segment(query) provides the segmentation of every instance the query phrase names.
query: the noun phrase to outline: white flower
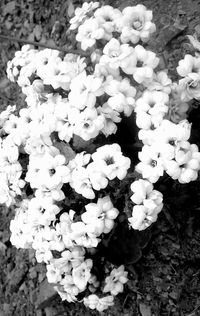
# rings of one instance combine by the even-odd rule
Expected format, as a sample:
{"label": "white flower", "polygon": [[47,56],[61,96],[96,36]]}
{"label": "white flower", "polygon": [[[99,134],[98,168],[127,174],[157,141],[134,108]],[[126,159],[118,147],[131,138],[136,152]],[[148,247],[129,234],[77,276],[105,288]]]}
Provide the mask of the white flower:
{"label": "white flower", "polygon": [[142,204],[143,202],[143,201],[150,192],[152,192],[153,188],[153,185],[149,181],[141,179],[138,180],[133,182],[130,187],[132,192],[134,192],[135,193],[131,196],[131,200],[136,204]]}
{"label": "white flower", "polygon": [[181,173],[181,169],[178,163],[174,160],[164,160],[164,167],[166,172],[171,178],[175,180],[176,179],[178,179]]}
{"label": "white flower", "polygon": [[87,17],[87,16],[89,13],[99,7],[99,2],[88,2],[90,3],[84,2],[82,6],[83,7],[80,7],[76,8],[75,12],[75,16],[71,19],[70,19],[69,23],[71,24],[70,29],[70,30],[74,30],[80,26]]}
{"label": "white flower", "polygon": [[146,85],[144,81],[144,85],[151,91],[154,90],[158,91],[162,91],[168,94],[170,94],[171,90],[172,81],[168,76],[166,71],[160,71],[158,72],[153,74],[153,81],[151,82],[147,82]]}
{"label": "white flower", "polygon": [[109,196],[105,196],[104,198],[99,198],[97,202],[98,203],[92,203],[88,204],[85,206],[86,210],[81,216],[82,219],[85,224],[89,225],[90,232],[96,234],[94,235],[98,236],[103,233],[109,233],[113,227],[114,225],[114,219],[118,216],[119,212],[116,208],[114,208]]}
{"label": "white flower", "polygon": [[72,275],[74,284],[76,285],[81,292],[85,290],[88,282],[91,276],[91,272],[90,272],[93,265],[93,263],[91,259],[87,259],[77,267],[72,270]]}
{"label": "white flower", "polygon": [[107,40],[110,40],[112,37],[112,33],[117,30],[117,24],[119,20],[120,18],[121,20],[121,14],[120,10],[116,9],[115,10],[112,6],[106,5],[105,5],[95,11],[94,15],[98,22],[100,26],[100,27],[104,29],[105,33],[103,38]]}
{"label": "white flower", "polygon": [[134,53],[134,49],[130,46],[126,44],[121,45],[119,41],[117,39],[113,38],[105,45],[105,46],[103,50],[104,55],[100,58],[100,64],[104,64],[102,65],[108,64],[109,67],[114,69],[118,69],[120,66],[124,71],[134,67],[135,67],[137,61]]}
{"label": "white flower", "polygon": [[105,84],[105,92],[110,96],[112,96],[108,99],[107,103],[112,109],[118,112],[124,112],[125,115],[128,116],[131,114],[135,104],[135,100],[134,98],[136,94],[136,89],[132,86],[130,85],[130,81],[126,78],[125,78],[121,81],[116,80],[111,77],[110,76]]}
{"label": "white flower", "polygon": [[167,104],[169,100],[169,96],[165,93],[160,91],[150,91],[146,90],[143,94],[141,98],[137,99],[136,104],[135,111],[137,114],[136,119],[136,123],[139,128],[145,129],[149,129],[152,127],[150,126],[158,127],[161,123],[165,114],[168,112],[168,108]]}
{"label": "white flower", "polygon": [[76,192],[80,194],[89,199],[93,199],[95,198],[95,194],[92,187],[91,181],[90,181],[88,172],[84,167],[80,167],[78,168],[73,170],[71,174],[70,185]]}
{"label": "white flower", "polygon": [[91,309],[95,309],[101,312],[108,308],[109,307],[114,305],[114,301],[113,303],[114,297],[111,295],[100,298],[95,294],[92,294],[87,297],[84,297],[83,302],[85,306],[90,308]]}
{"label": "white flower", "polygon": [[135,81],[139,83],[143,83],[147,81],[152,81],[154,75],[153,71],[157,66],[159,62],[159,58],[155,56],[157,55],[151,51],[146,50],[143,46],[139,45],[137,45],[134,50],[136,60],[136,64],[135,66],[131,68],[131,72],[128,72],[124,69],[123,69],[125,73],[132,74]]}
{"label": "white flower", "polygon": [[193,99],[193,98],[199,100],[200,98],[200,71],[197,75],[197,73],[190,73],[184,78],[180,80],[179,81],[179,89],[181,96],[182,101],[189,101]]}
{"label": "white flower", "polygon": [[[136,205],[133,207],[132,216],[133,217],[129,217],[128,220],[132,228],[136,230],[140,230],[140,231],[145,229],[151,225],[152,221],[152,220],[151,216],[148,216],[148,208],[143,205]],[[156,217],[154,221],[156,221],[157,218]]]}
{"label": "white flower", "polygon": [[108,180],[105,175],[103,171],[99,167],[99,165],[93,162],[92,162],[87,166],[87,170],[89,178],[93,188],[98,191],[107,187],[108,183]]}
{"label": "white flower", "polygon": [[157,146],[153,146],[144,145],[141,152],[138,153],[138,156],[141,162],[136,165],[135,170],[140,173],[141,173],[143,178],[148,180],[152,183],[153,183],[157,182],[160,176],[163,176],[164,172],[163,160],[164,159],[160,158],[159,149]]}
{"label": "white flower", "polygon": [[95,233],[91,232],[91,227],[81,221],[79,222],[72,223],[71,228],[72,231],[71,232],[70,237],[74,240],[77,245],[82,246],[86,248],[90,248],[97,247],[97,246],[100,241],[99,237],[98,239]]}
{"label": "white flower", "polygon": [[92,154],[92,158],[94,162],[98,165],[101,171],[102,169],[105,175],[109,180],[113,180],[116,177],[121,180],[125,177],[129,168],[131,163],[129,158],[123,156],[121,150],[120,146],[117,144],[114,144],[110,145],[105,145],[98,148],[94,154]]}
{"label": "white flower", "polygon": [[180,141],[176,147],[175,152],[175,160],[179,163],[177,164],[182,165],[186,163],[190,160],[192,153],[190,151],[191,144],[187,141],[181,141],[181,143]]}
{"label": "white flower", "polygon": [[101,78],[97,78],[92,75],[87,76],[86,72],[84,70],[83,72],[73,79],[70,86],[71,91],[69,94],[69,101],[71,105],[79,109],[79,110],[83,110],[86,106],[87,107],[91,108],[95,106],[96,101],[96,97],[101,95],[103,94],[102,83],[103,79]]}
{"label": "white flower", "polygon": [[114,123],[119,123],[121,120],[120,113],[110,107],[107,103],[104,103],[102,106],[97,108],[98,113],[102,114],[104,117],[105,118],[103,130],[102,128],[101,132],[106,136],[116,133],[117,129],[117,125]]}
{"label": "white flower", "polygon": [[54,155],[54,156],[48,153],[46,153],[41,156],[31,156],[31,159],[30,159],[28,171],[26,175],[26,181],[30,182],[31,187],[35,188],[54,189],[61,184],[69,182],[70,176],[70,171],[68,167],[64,165],[65,163],[65,158],[63,155],[59,154]]}
{"label": "white flower", "polygon": [[91,18],[87,20],[86,19],[84,23],[79,26],[77,35],[76,36],[76,40],[80,42],[81,42],[81,47],[84,51],[85,50],[88,48],[93,46],[96,42],[96,40],[98,40],[103,38],[105,33],[104,29],[100,27],[98,22],[97,19],[93,18]]}
{"label": "white flower", "polygon": [[112,68],[108,65],[110,64],[99,64],[99,63],[95,65],[94,76],[98,78],[98,77],[104,79],[102,80],[106,80],[109,75],[110,75],[114,78],[116,79],[120,79],[121,78],[120,76],[120,72],[119,68]]}
{"label": "white flower", "polygon": [[86,141],[90,140],[91,138],[95,138],[99,133],[104,126],[105,119],[103,115],[98,115],[98,113],[96,109],[95,108],[91,109],[87,107],[84,111],[80,112],[80,113],[76,118],[76,122],[74,126],[74,134],[78,135],[83,139]]}
{"label": "white flower", "polygon": [[[191,144],[189,149],[188,150],[190,154],[190,159],[187,160],[184,164],[180,166],[181,170],[181,173],[179,174],[178,181],[181,183],[188,183],[197,179],[198,175],[198,171],[200,170],[200,153],[199,153],[197,145],[193,144]],[[187,156],[187,152],[186,150],[186,154]]]}
{"label": "white flower", "polygon": [[177,70],[178,74],[182,77],[185,77],[190,74],[192,73],[196,73],[199,74],[200,72],[200,58],[198,58],[188,54],[187,53],[183,59],[179,61],[179,67],[178,65]]}
{"label": "white flower", "polygon": [[154,23],[151,22],[152,18],[152,11],[147,10],[145,6],[141,4],[138,5],[133,7],[126,7],[122,12],[121,29],[122,27],[121,34],[121,39],[122,43],[127,43],[130,41],[134,44],[136,44],[140,39],[144,42],[147,42],[149,38],[151,33],[155,32],[156,28]]}
{"label": "white flower", "polygon": [[118,293],[123,292],[124,285],[128,280],[127,276],[128,274],[129,273],[124,270],[124,266],[122,264],[119,268],[115,268],[111,271],[110,275],[106,277],[105,282],[105,287],[104,285],[103,292],[105,293],[109,292],[113,295],[116,296]]}
{"label": "white flower", "polygon": [[9,187],[9,185],[6,174],[4,174],[0,173],[1,176],[0,181],[0,204],[4,204],[8,207],[12,206],[11,205],[14,201],[14,196],[15,196],[12,192]]}

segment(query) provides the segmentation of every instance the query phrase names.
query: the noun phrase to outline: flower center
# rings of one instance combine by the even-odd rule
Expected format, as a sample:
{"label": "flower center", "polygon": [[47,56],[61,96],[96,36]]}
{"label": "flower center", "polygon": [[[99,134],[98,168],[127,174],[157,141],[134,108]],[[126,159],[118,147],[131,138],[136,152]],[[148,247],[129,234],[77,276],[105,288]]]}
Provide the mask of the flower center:
{"label": "flower center", "polygon": [[151,164],[152,167],[156,167],[157,165],[157,161],[156,160],[152,160],[151,163]]}
{"label": "flower center", "polygon": [[114,58],[119,56],[119,53],[116,51],[112,51],[110,55],[110,57],[113,57]]}
{"label": "flower center", "polygon": [[84,126],[86,129],[89,128],[90,124],[87,122],[83,124],[85,125]]}
{"label": "flower center", "polygon": [[54,168],[53,168],[49,170],[50,175],[54,175],[56,172]]}
{"label": "flower center", "polygon": [[137,20],[133,22],[133,26],[136,30],[140,30],[142,28],[142,24],[141,21]]}
{"label": "flower center", "polygon": [[137,67],[143,67],[143,62],[140,60],[138,60],[137,63]]}
{"label": "flower center", "polygon": [[106,164],[109,165],[113,164],[114,162],[114,161],[113,157],[107,157],[105,160]]}
{"label": "flower center", "polygon": [[194,89],[198,87],[199,82],[197,80],[195,81],[190,81],[188,85],[190,88]]}

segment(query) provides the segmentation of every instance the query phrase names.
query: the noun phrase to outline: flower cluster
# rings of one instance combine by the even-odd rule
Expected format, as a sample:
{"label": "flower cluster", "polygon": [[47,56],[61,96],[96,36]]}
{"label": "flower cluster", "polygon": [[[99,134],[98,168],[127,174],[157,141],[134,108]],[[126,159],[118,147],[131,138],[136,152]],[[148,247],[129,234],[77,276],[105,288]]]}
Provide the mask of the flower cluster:
{"label": "flower cluster", "polygon": [[143,178],[148,180],[153,183],[154,183],[166,172],[172,179],[177,180],[181,183],[189,183],[189,182],[197,179],[198,171],[200,168],[200,155],[198,148],[195,144],[190,144],[188,140],[190,136],[191,124],[186,120],[180,122],[176,124],[167,120],[163,120],[161,124],[154,130],[140,130],[139,134],[139,138],[143,141],[144,145],[141,152],[139,152],[139,157],[140,161],[136,166],[136,170],[141,173]]}
{"label": "flower cluster", "polygon": [[152,183],[147,180],[140,179],[136,181],[134,181],[131,185],[131,189],[134,194],[131,196],[131,200],[133,201],[135,205],[133,208],[132,212],[132,216],[128,220],[132,228],[139,230],[143,230],[150,226],[151,224],[157,220],[158,213],[162,210],[163,204],[162,202],[163,198],[162,193],[156,190],[153,190],[153,186]]}
{"label": "flower cluster", "polygon": [[[37,261],[46,263],[48,281],[53,284],[62,299],[72,302],[82,299],[85,306],[101,312],[114,304],[114,296],[123,291],[124,286],[128,280],[128,275],[123,264],[116,268],[110,263],[98,266],[103,248],[115,232],[115,227],[125,219],[128,228],[143,230],[155,222],[163,206],[163,194],[154,189],[153,185],[165,172],[173,179],[185,184],[196,179],[200,165],[200,154],[196,145],[190,143],[191,124],[186,120],[191,99],[199,99],[200,58],[188,55],[178,63],[177,72],[183,78],[177,83],[172,81],[164,70],[158,70],[159,59],[155,53],[143,47],[155,30],[155,25],[152,21],[152,13],[144,5],[128,6],[121,11],[108,5],[100,6],[99,2],[84,2],[81,8],[75,9],[75,15],[70,21],[70,29],[87,59],[71,52],[63,56],[59,51],[50,49],[37,50],[26,44],[8,64],[7,71],[8,78],[19,85],[26,96],[27,107],[20,109],[17,114],[16,106],[10,106],[0,114],[0,203],[8,205],[16,204],[15,216],[10,225],[12,244],[19,248],[34,248]],[[116,133],[118,124],[124,116],[129,117],[133,111],[136,118],[136,125],[139,129],[138,136],[143,145],[142,149],[138,154],[139,161],[135,166],[131,166],[131,159],[124,156],[121,147],[110,136]],[[131,181],[130,187],[133,193],[124,195],[125,205],[129,197],[133,204],[130,215],[126,214],[120,204],[113,200],[112,189],[129,175],[129,170],[138,172],[142,179]],[[82,149],[76,147],[76,138],[81,140],[84,145]]]}

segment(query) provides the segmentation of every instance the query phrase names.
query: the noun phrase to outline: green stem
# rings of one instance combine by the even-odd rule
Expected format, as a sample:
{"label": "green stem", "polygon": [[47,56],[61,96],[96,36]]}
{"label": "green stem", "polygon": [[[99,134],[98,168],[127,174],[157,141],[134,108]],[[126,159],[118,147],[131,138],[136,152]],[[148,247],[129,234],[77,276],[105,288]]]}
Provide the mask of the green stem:
{"label": "green stem", "polygon": [[1,39],[13,42],[17,42],[23,44],[27,44],[41,47],[46,48],[52,49],[54,50],[58,50],[67,53],[71,53],[79,55],[86,57],[90,56],[89,55],[89,54],[81,50],[67,49],[60,47],[58,47],[42,43],[28,40],[16,38],[0,34],[0,39]]}

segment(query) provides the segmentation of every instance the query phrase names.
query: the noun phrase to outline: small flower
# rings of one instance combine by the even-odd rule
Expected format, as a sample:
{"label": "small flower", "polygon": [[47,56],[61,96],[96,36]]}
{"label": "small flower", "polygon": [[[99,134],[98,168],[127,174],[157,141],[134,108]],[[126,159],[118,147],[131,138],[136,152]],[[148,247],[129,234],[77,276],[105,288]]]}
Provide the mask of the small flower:
{"label": "small flower", "polygon": [[116,9],[115,10],[112,6],[106,5],[105,5],[95,11],[94,15],[98,22],[101,28],[103,28],[105,32],[104,37],[104,39],[109,40],[112,38],[112,33],[117,30],[117,25],[116,25],[121,18],[121,14],[120,10]]}
{"label": "small flower", "polygon": [[136,60],[133,48],[127,44],[125,44],[121,45],[119,41],[117,39],[113,38],[105,45],[105,46],[103,50],[104,55],[100,58],[100,64],[108,64],[110,68],[117,69],[120,67],[125,71],[124,69],[129,69],[129,67],[135,67],[136,63]]}
{"label": "small flower", "polygon": [[136,89],[130,85],[130,81],[126,78],[121,81],[116,80],[111,77],[107,79],[107,80],[105,88],[105,91],[110,97],[107,102],[108,105],[116,111],[120,113],[123,112],[127,117],[131,114],[135,104],[135,100],[134,98],[136,94]]}
{"label": "small flower", "polygon": [[121,28],[121,39],[122,43],[127,43],[130,41],[134,44],[136,44],[140,39],[144,42],[147,42],[149,38],[151,33],[155,32],[156,28],[155,24],[151,22],[152,18],[152,11],[147,10],[145,6],[140,4],[139,5],[132,7],[127,7],[123,10],[122,15]]}
{"label": "small flower", "polygon": [[109,307],[114,305],[114,301],[113,303],[114,297],[111,295],[100,298],[95,294],[92,294],[82,300],[85,306],[90,308],[91,309],[95,309],[101,312],[105,310]]}
{"label": "small flower", "polygon": [[149,181],[141,179],[134,181],[131,185],[131,191],[135,193],[131,196],[131,200],[136,204],[142,204],[143,201],[150,192],[152,192],[153,188],[153,185]]}
{"label": "small flower", "polygon": [[116,296],[118,293],[123,292],[124,285],[128,280],[127,276],[128,274],[129,273],[124,270],[124,266],[122,264],[119,268],[115,268],[111,271],[110,275],[106,277],[105,281],[105,285],[103,289],[104,294],[105,293],[109,292],[113,295]]}
{"label": "small flower", "polygon": [[200,58],[198,58],[188,54],[187,53],[183,59],[179,61],[179,66],[177,67],[177,71],[180,76],[182,77],[186,77],[188,74],[195,73],[199,74],[200,72]]}
{"label": "small flower", "polygon": [[141,152],[138,153],[138,156],[141,162],[137,164],[135,168],[137,172],[141,173],[143,178],[148,180],[152,183],[153,183],[157,182],[160,176],[163,176],[164,172],[163,160],[160,156],[159,149],[157,146],[153,146],[144,145]]}
{"label": "small flower", "polygon": [[87,20],[86,19],[84,23],[79,26],[77,35],[76,36],[76,40],[80,42],[81,42],[81,47],[84,51],[85,50],[95,45],[97,39],[98,40],[104,38],[104,36],[105,32],[103,28],[100,28],[98,21],[94,18],[91,18]]}
{"label": "small flower", "polygon": [[75,77],[72,81],[70,85],[69,101],[71,105],[79,109],[79,110],[83,110],[86,107],[93,108],[95,105],[96,101],[96,97],[102,95],[103,93],[102,83],[103,79],[101,78],[97,78],[92,75],[87,76],[86,72],[84,70],[82,73]]}
{"label": "small flower", "polygon": [[114,225],[114,219],[118,216],[119,212],[116,208],[114,208],[109,196],[105,196],[104,198],[99,198],[97,202],[98,203],[92,203],[88,204],[85,206],[86,210],[81,216],[82,219],[85,224],[90,225],[90,231],[98,236],[103,233],[107,233],[106,234],[110,232]]}
{"label": "small flower", "polygon": [[143,205],[136,205],[133,207],[132,216],[133,217],[128,218],[128,220],[132,228],[139,231],[144,230],[157,220],[157,212],[153,212],[153,215],[152,213],[148,208]]}
{"label": "small flower", "polygon": [[76,8],[75,12],[75,16],[71,19],[70,19],[69,23],[71,24],[70,29],[70,30],[74,30],[80,26],[84,21],[87,17],[89,13],[99,7],[99,2],[88,2],[90,3],[84,2],[81,8],[80,7]]}
{"label": "small flower", "polygon": [[180,80],[179,81],[179,89],[181,96],[181,100],[184,101],[189,101],[193,99],[193,98],[199,100],[200,98],[200,73],[189,73],[186,77]]}
{"label": "small flower", "polygon": [[90,109],[91,108],[86,108],[84,111],[80,112],[80,113],[76,118],[76,122],[74,125],[74,129],[73,127],[74,134],[78,135],[83,139],[86,141],[90,140],[91,138],[95,138],[100,132],[103,127],[104,127],[104,123],[105,119],[103,115],[98,115],[98,111],[94,108]]}
{"label": "small flower", "polygon": [[91,276],[91,272],[90,272],[93,265],[93,263],[91,259],[87,259],[77,267],[72,269],[72,275],[74,284],[78,287],[79,291],[81,291],[81,292],[85,290],[88,282]]}
{"label": "small flower", "polygon": [[133,76],[134,80],[140,84],[141,83],[151,82],[153,78],[154,73],[153,71],[157,66],[159,62],[159,58],[155,56],[157,55],[151,51],[146,50],[143,46],[139,45],[137,45],[134,50],[135,54],[134,60],[136,57],[136,65],[131,68],[131,73],[125,71],[127,70],[123,69],[125,73],[134,75]]}
{"label": "small flower", "polygon": [[94,154],[92,154],[92,158],[95,163],[95,164],[99,165],[100,170],[104,170],[103,171],[105,175],[109,180],[113,180],[116,177],[121,180],[125,177],[130,166],[130,159],[126,157],[123,156],[121,150],[120,146],[117,144],[113,144],[111,145],[106,145],[98,148]]}

